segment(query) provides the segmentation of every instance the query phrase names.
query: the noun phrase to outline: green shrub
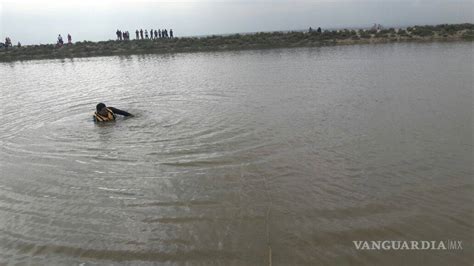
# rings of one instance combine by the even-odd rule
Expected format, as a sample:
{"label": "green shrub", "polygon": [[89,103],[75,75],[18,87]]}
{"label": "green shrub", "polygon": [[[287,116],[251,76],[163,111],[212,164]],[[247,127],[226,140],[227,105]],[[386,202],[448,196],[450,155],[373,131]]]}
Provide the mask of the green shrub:
{"label": "green shrub", "polygon": [[422,26],[424,27],[416,27],[412,32],[413,35],[415,35],[423,37],[430,36],[434,35],[434,33],[430,27]]}
{"label": "green shrub", "polygon": [[365,31],[361,33],[360,36],[360,37],[364,39],[368,39],[371,38],[371,34],[369,32]]}
{"label": "green shrub", "polygon": [[474,40],[474,30],[471,29],[463,33],[462,38],[468,40],[472,40],[470,41]]}
{"label": "green shrub", "polygon": [[408,34],[406,30],[402,29],[398,29],[398,30],[397,34],[401,36],[407,36]]}

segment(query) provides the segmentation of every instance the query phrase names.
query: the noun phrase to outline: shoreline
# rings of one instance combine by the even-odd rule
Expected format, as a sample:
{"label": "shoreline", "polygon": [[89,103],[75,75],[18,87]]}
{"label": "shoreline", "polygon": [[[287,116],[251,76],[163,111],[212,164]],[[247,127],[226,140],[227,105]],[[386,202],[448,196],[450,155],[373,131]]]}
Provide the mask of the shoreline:
{"label": "shoreline", "polygon": [[362,30],[344,30],[316,32],[266,32],[251,34],[216,35],[204,37],[182,37],[178,38],[117,41],[111,40],[107,41],[91,42],[85,41],[59,47],[53,44],[3,48],[0,49],[0,62],[25,61],[47,59],[59,59],[125,55],[157,54],[199,52],[274,49],[283,48],[310,47],[316,47],[340,45],[375,44],[385,43],[428,42],[474,41],[474,24],[466,23],[464,24],[445,24],[434,26],[415,26],[404,29]]}

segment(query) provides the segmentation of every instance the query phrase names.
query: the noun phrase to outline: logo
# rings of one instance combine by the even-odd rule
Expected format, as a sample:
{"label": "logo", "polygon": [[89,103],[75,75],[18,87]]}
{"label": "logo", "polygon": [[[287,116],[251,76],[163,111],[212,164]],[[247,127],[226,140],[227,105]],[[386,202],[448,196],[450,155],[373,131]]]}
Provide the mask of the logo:
{"label": "logo", "polygon": [[463,250],[462,241],[457,240],[435,241],[428,241],[424,240],[420,241],[410,241],[388,240],[384,240],[382,241],[352,241],[354,245],[357,250]]}

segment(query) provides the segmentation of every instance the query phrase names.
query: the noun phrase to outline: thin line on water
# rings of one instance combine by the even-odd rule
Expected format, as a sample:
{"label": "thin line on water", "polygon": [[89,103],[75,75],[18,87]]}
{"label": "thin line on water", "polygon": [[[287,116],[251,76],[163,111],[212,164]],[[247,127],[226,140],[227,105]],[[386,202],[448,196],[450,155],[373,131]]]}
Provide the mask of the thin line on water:
{"label": "thin line on water", "polygon": [[[268,202],[270,202],[269,206],[267,206],[265,217],[266,242],[267,246],[268,254],[268,265],[271,266],[272,264],[272,251],[270,243],[269,219],[271,208],[273,204],[273,201],[269,192],[266,178],[267,177],[263,176],[263,180],[264,184],[265,192]],[[243,162],[240,166],[240,179],[242,183],[243,175],[243,164],[244,166]]]}
{"label": "thin line on water", "polygon": [[273,204],[272,198],[269,192],[269,191],[266,178],[264,174],[263,176],[263,179],[265,190],[267,197],[268,202],[270,203],[268,207],[267,208],[265,219],[266,229],[266,236],[268,252],[268,256],[269,266],[273,265],[272,264],[272,251],[270,243],[270,236],[269,223],[269,219],[271,208]]}

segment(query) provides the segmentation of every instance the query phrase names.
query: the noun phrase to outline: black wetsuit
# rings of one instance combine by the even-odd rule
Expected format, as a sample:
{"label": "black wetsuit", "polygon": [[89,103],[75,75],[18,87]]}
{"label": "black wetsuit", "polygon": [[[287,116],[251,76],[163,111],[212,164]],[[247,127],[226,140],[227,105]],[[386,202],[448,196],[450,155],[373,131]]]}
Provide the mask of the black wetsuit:
{"label": "black wetsuit", "polygon": [[117,114],[125,116],[131,116],[133,115],[125,111],[112,107],[106,107],[108,108],[115,114]]}
{"label": "black wetsuit", "polygon": [[95,122],[104,122],[115,121],[115,114],[117,114],[125,116],[133,116],[133,115],[125,111],[112,107],[104,107],[107,109],[107,113],[106,115],[95,112],[93,116]]}

